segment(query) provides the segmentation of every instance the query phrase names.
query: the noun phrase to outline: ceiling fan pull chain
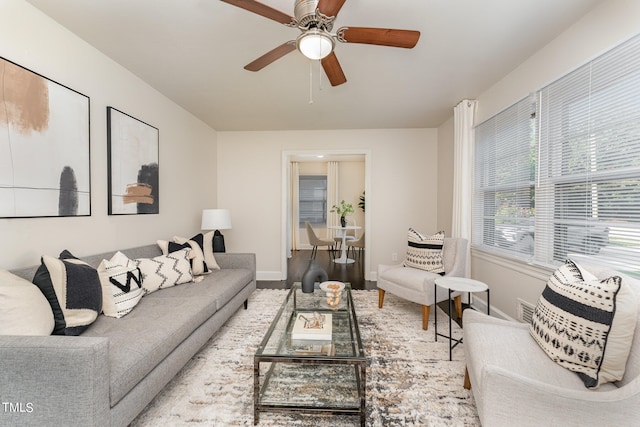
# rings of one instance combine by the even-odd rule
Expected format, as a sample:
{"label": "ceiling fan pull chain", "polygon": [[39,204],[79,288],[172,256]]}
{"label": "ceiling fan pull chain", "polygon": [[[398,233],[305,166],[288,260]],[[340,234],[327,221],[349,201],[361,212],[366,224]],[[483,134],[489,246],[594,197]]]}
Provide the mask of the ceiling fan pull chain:
{"label": "ceiling fan pull chain", "polygon": [[310,60],[309,63],[309,104],[313,104],[313,96],[312,91],[313,85],[312,80],[313,82],[313,72],[312,74],[313,66],[313,61]]}
{"label": "ceiling fan pull chain", "polygon": [[318,69],[319,83],[319,90],[322,91],[323,91],[323,75],[321,67],[321,60],[319,60],[317,61],[318,65]]}

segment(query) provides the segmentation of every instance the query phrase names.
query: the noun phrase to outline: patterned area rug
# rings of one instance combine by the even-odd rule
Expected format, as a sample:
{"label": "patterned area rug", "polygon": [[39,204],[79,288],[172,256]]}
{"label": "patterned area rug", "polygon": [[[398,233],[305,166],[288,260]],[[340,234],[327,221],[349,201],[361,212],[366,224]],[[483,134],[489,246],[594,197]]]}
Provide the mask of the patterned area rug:
{"label": "patterned area rug", "polygon": [[[368,359],[366,392],[367,426],[480,426],[472,393],[463,388],[464,368],[464,351],[460,344],[453,351],[453,361],[449,361],[448,339],[440,338],[434,343],[433,314],[427,332],[421,329],[421,306],[386,293],[383,310],[377,307],[378,295],[375,291],[352,291],[363,342]],[[153,426],[253,426],[253,355],[285,297],[287,291],[281,290],[258,289],[250,297],[248,310],[240,309],[214,336],[207,346],[190,361],[184,368],[132,423],[132,427]],[[358,416],[329,416],[309,414],[261,413],[259,426],[324,426],[341,427],[360,425]],[[439,331],[448,333],[448,315],[437,309]],[[461,329],[454,323],[453,337],[461,337]]]}

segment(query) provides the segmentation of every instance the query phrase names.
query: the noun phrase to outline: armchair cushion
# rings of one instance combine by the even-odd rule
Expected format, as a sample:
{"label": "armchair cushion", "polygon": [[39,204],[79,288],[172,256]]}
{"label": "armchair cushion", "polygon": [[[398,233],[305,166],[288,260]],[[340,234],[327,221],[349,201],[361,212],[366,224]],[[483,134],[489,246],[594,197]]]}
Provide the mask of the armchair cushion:
{"label": "armchair cushion", "polygon": [[445,233],[441,231],[431,236],[425,236],[412,228],[408,229],[408,244],[406,258],[403,264],[406,267],[411,267],[438,274],[445,274],[443,262],[443,249]]}
{"label": "armchair cushion", "polygon": [[624,285],[620,277],[614,276],[601,280],[585,280],[579,267],[570,259],[551,275],[535,309],[530,329],[531,335],[549,357],[561,366],[577,373],[587,388],[598,388],[602,383],[620,380],[623,376],[633,337],[637,315],[637,302],[632,290]]}
{"label": "armchair cushion", "polygon": [[425,292],[433,292],[433,284],[436,278],[440,277],[440,275],[422,270],[414,268],[398,267],[400,268],[395,268],[389,269],[382,274],[383,278],[386,280],[416,291]]}

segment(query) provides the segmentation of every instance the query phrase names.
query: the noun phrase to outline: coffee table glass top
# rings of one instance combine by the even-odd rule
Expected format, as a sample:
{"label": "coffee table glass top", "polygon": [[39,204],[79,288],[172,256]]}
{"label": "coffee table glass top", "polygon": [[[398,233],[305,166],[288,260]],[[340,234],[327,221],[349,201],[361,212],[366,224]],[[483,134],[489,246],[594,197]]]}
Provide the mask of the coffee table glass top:
{"label": "coffee table glass top", "polygon": [[[256,353],[256,357],[297,357],[317,359],[336,358],[365,359],[365,355],[361,340],[355,311],[351,294],[351,288],[349,284],[345,284],[345,288],[340,293],[340,298],[337,306],[331,307],[327,301],[327,294],[317,287],[313,293],[303,293],[300,283],[294,283]],[[296,317],[301,313],[311,313],[314,312],[332,314],[332,339],[323,343],[332,346],[330,353],[316,354],[309,354],[309,343],[305,341],[292,340],[291,333]]]}

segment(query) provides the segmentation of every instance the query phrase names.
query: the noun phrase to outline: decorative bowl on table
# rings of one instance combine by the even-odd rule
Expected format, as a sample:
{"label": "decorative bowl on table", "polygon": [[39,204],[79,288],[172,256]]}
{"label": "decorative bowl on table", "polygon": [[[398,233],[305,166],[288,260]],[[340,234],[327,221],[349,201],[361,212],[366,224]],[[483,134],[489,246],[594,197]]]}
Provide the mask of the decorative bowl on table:
{"label": "decorative bowl on table", "polygon": [[320,283],[320,289],[328,293],[330,292],[337,291],[339,292],[345,289],[345,284],[342,282],[336,281],[327,281]]}
{"label": "decorative bowl on table", "polygon": [[331,307],[337,307],[340,301],[341,292],[345,287],[344,283],[336,281],[325,281],[320,284],[320,289],[326,292],[327,304]]}

